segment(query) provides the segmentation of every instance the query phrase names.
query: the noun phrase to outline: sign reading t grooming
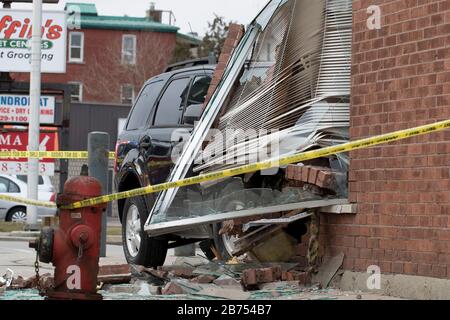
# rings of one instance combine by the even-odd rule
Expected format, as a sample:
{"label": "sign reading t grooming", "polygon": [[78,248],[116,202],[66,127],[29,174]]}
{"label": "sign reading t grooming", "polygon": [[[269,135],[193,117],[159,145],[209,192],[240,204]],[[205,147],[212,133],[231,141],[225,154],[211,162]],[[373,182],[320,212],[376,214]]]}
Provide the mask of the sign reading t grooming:
{"label": "sign reading t grooming", "polygon": [[[5,72],[31,72],[31,67],[30,61],[31,55],[30,41],[32,34],[32,11],[27,11],[6,9],[8,10],[0,10],[0,71]],[[48,11],[43,13],[42,30],[42,73],[66,73],[66,47],[67,29],[66,16],[65,12]]]}

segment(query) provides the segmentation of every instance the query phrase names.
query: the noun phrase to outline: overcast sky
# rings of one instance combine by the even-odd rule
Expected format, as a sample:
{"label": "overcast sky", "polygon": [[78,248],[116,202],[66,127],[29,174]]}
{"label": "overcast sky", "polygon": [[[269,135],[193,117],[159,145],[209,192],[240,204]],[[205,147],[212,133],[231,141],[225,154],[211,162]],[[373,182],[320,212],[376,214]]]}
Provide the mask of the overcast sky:
{"label": "overcast sky", "polygon": [[[156,4],[156,9],[172,10],[176,19],[176,25],[180,27],[182,32],[186,33],[190,31],[189,22],[193,31],[203,35],[207,28],[208,21],[212,21],[215,13],[226,18],[227,21],[232,20],[245,25],[251,22],[260,10],[264,7],[268,0],[153,0]],[[72,1],[60,0],[60,4],[56,5],[44,5],[44,8],[53,9],[63,9],[66,2],[76,2],[95,3],[98,11],[100,15],[114,15],[121,16],[126,15],[130,16],[143,17],[150,4],[151,0],[76,0]],[[31,4],[13,4],[13,8],[26,8],[31,9]],[[168,17],[163,18],[168,22]]]}

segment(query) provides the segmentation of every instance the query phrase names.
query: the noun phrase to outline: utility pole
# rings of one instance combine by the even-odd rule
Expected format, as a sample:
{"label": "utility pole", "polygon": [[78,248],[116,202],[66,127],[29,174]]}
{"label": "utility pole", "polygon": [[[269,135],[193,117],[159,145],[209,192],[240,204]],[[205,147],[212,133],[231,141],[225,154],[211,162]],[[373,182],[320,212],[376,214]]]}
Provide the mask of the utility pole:
{"label": "utility pole", "polygon": [[[41,85],[41,46],[42,6],[42,0],[33,0],[32,36],[31,51],[31,64],[30,87],[30,110],[28,139],[29,145],[29,151],[39,151],[40,123],[40,107]],[[27,182],[28,192],[28,198],[34,200],[38,200],[39,159],[28,158],[28,178]],[[27,229],[34,230],[37,226],[37,206],[27,206]]]}

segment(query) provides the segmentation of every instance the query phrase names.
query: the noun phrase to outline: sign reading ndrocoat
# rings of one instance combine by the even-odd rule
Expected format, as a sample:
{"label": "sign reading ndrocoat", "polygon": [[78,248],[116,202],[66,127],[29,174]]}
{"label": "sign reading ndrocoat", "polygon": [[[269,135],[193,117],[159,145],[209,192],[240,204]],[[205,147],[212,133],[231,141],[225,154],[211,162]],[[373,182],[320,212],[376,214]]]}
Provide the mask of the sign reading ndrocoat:
{"label": "sign reading ndrocoat", "polygon": [[[32,11],[5,9],[7,10],[0,10],[0,71],[5,72],[31,72],[31,49],[28,44],[31,43],[32,29]],[[43,12],[42,39],[42,73],[66,73],[66,39],[67,31],[66,16],[64,12],[55,12],[50,11]]]}
{"label": "sign reading ndrocoat", "polygon": [[[0,123],[29,123],[30,103],[30,97],[25,95],[8,95],[0,94]],[[40,111],[40,124],[54,124],[55,120],[55,96],[41,96]]]}

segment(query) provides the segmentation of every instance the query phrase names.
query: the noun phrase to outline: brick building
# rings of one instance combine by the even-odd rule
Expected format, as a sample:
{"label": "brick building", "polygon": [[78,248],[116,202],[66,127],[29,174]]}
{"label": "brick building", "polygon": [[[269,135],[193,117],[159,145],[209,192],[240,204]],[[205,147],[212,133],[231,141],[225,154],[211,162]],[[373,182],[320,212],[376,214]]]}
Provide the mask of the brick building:
{"label": "brick building", "polygon": [[[194,47],[199,45],[200,41],[194,37],[178,33],[178,27],[161,23],[154,9],[147,11],[147,17],[109,16],[103,16],[98,14],[95,4],[79,3],[67,3],[65,10],[79,12],[80,20],[79,27],[68,31],[67,52],[67,68],[65,74],[43,74],[41,81],[55,83],[69,83],[73,85],[72,99],[74,102],[93,103],[125,104],[130,105],[143,84],[147,79],[164,71],[172,57],[177,41],[187,42]],[[14,74],[13,79],[20,81],[28,81],[28,74]]]}
{"label": "brick building", "polygon": [[[366,289],[367,270],[371,266],[379,266],[382,274],[397,274],[445,279],[450,279],[450,133],[448,130],[350,153],[349,192],[349,202],[356,205],[356,212],[352,214],[320,214],[320,256],[331,256],[341,252],[345,254],[343,269],[352,272],[353,282],[349,288]],[[353,5],[353,30],[350,138],[354,140],[440,121],[450,118],[450,2],[446,0],[354,0]],[[370,5],[378,5],[381,10],[381,29],[371,30],[366,26],[371,14],[366,11]],[[238,26],[232,26],[227,44],[233,46],[242,35]],[[305,259],[310,235],[306,234],[299,249],[299,255]],[[428,282],[428,290],[436,295],[448,297],[448,293],[439,292],[439,285],[434,286]],[[224,69],[224,64],[218,65],[213,85],[217,83]],[[222,52],[221,62],[226,62],[232,50],[228,48]],[[426,280],[416,280],[417,289],[427,285]],[[401,293],[415,298],[419,295],[407,290]]]}
{"label": "brick building", "polygon": [[[379,265],[383,274],[391,273],[446,278],[450,277],[450,133],[449,130],[382,146],[351,152],[349,187],[350,202],[357,203],[357,214],[340,216],[322,215],[321,241],[325,252],[345,252],[344,269],[365,273],[369,265]],[[351,113],[351,124],[350,135],[352,140],[443,120],[450,119],[450,2],[437,0],[386,0],[355,0],[353,4],[353,35]],[[367,9],[369,5],[378,5],[382,11],[381,30],[369,30],[366,23],[369,16]]]}

